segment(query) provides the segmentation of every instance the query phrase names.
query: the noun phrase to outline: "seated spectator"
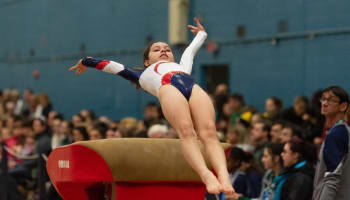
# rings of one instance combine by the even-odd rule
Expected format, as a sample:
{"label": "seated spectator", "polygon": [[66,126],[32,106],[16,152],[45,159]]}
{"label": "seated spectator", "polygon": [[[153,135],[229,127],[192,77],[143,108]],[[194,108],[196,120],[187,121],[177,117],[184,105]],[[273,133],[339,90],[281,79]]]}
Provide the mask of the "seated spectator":
{"label": "seated spectator", "polygon": [[112,122],[112,120],[111,120],[106,116],[100,116],[98,119],[98,121],[103,123],[107,125],[109,128],[109,126]]}
{"label": "seated spectator", "polygon": [[222,132],[220,133],[225,133],[230,126],[231,116],[233,112],[231,105],[227,103],[224,103],[222,107],[222,111],[220,116],[218,116],[216,124],[217,131]]}
{"label": "seated spectator", "polygon": [[254,148],[253,153],[255,160],[257,160],[259,163],[261,167],[263,167],[263,163],[261,162],[262,154],[263,156],[264,147],[268,144],[269,140],[269,136],[270,128],[267,124],[266,122],[260,121],[261,122],[256,122],[253,126],[250,137],[251,139],[251,143]]}
{"label": "seated spectator", "polygon": [[229,95],[229,90],[227,84],[221,83],[223,84],[218,84],[215,89],[213,96],[213,100],[214,106],[216,112],[215,113],[217,114],[216,119],[222,118],[223,105],[227,102]]}
{"label": "seated spectator", "polygon": [[24,157],[27,156],[32,155],[34,153],[35,143],[35,136],[33,132],[29,132],[31,133],[27,133],[25,139],[24,145],[19,154],[19,155]]}
{"label": "seated spectator", "polygon": [[85,121],[85,125],[92,124],[94,123],[96,117],[94,112],[90,110],[84,109],[80,111],[80,114],[83,118],[84,123]]}
{"label": "seated spectator", "polygon": [[76,114],[72,116],[72,122],[75,128],[76,127],[83,126],[84,122],[84,118],[79,114]]}
{"label": "seated spectator", "polygon": [[235,124],[236,121],[240,119],[242,112],[243,114],[243,109],[245,105],[244,98],[241,94],[237,93],[235,93],[231,95],[228,100],[228,104],[229,104],[232,110],[232,114],[230,118],[230,123],[231,125]]}
{"label": "seated spectator", "polygon": [[11,91],[11,97],[12,103],[13,101],[15,105],[14,114],[18,116],[22,114],[24,109],[23,101],[20,97],[19,91],[16,89],[15,89]]}
{"label": "seated spectator", "polygon": [[34,119],[33,122],[32,126],[34,134],[35,134],[36,146],[36,153],[38,153],[40,155],[44,154],[47,156],[49,155],[52,149],[51,146],[51,135],[50,131],[46,122],[40,119]]}
{"label": "seated spectator", "polygon": [[263,115],[264,118],[270,121],[274,121],[280,118],[280,115],[283,108],[283,103],[279,98],[275,97],[271,97],[267,99],[265,103],[265,111]]}
{"label": "seated spectator", "polygon": [[[245,158],[246,154],[243,150],[237,147],[232,147],[228,160],[227,165],[230,176],[230,179],[236,193],[239,193],[245,196],[247,195],[248,189],[248,179],[245,173],[246,172],[241,171],[241,169],[242,163]],[[224,200],[228,199],[224,193],[222,193],[218,196],[220,200]]]}
{"label": "seated spectator", "polygon": [[244,150],[245,151],[253,151],[253,147],[249,144],[249,133],[247,129],[244,126],[240,125],[235,125],[235,126],[229,129],[226,133],[226,140],[225,142],[229,143]]}
{"label": "seated spectator", "polygon": [[54,149],[60,146],[62,146],[62,140],[64,139],[64,135],[62,134],[61,127],[62,120],[61,118],[56,116],[53,121],[52,126],[52,134],[51,141],[52,149]]}
{"label": "seated spectator", "polygon": [[63,136],[62,140],[61,141],[61,145],[67,145],[72,143],[73,139],[73,135],[72,131],[73,127],[73,123],[69,121],[66,120],[61,122],[61,133]]}
{"label": "seated spectator", "polygon": [[312,198],[313,188],[313,181],[315,172],[314,165],[317,159],[316,150],[314,146],[301,140],[293,139],[293,140],[285,144],[282,152],[283,164],[286,169],[284,173],[287,177],[286,181],[284,182],[282,186],[275,191],[275,195],[279,195],[276,197],[280,199],[299,200],[309,200]]}
{"label": "seated spectator", "polygon": [[76,142],[89,140],[89,136],[85,127],[81,126],[77,126],[79,127],[74,127],[73,130],[73,143]]}
{"label": "seated spectator", "polygon": [[251,198],[255,198],[259,197],[261,190],[261,186],[263,175],[263,171],[259,164],[256,162],[252,154],[248,152],[246,152],[241,164],[240,170],[246,174],[247,180],[247,189],[246,196]]}
{"label": "seated spectator", "polygon": [[119,125],[119,129],[123,138],[126,137],[136,137],[137,129],[137,122],[136,118],[130,117],[126,117],[121,120]]}
{"label": "seated spectator", "polygon": [[166,125],[159,124],[155,124],[151,126],[148,130],[147,134],[148,138],[167,138],[168,128]]}
{"label": "seated spectator", "polygon": [[254,113],[251,118],[250,125],[252,128],[254,124],[258,122],[263,121],[263,115],[262,114],[257,112],[258,113]]}
{"label": "seated spectator", "polygon": [[294,101],[294,102],[293,106],[287,109],[282,112],[281,117],[284,121],[296,124],[301,125],[304,123],[304,119],[306,115],[308,115],[307,111],[308,105],[308,99],[304,96],[297,96]]}
{"label": "seated spectator", "polygon": [[281,184],[284,177],[281,177],[280,175],[283,169],[283,161],[281,155],[281,154],[283,150],[283,144],[277,143],[270,143],[265,147],[264,151],[264,155],[262,159],[263,163],[264,163],[264,167],[267,171],[265,173],[263,180],[263,188],[260,195],[260,199],[270,199],[272,200],[274,197],[274,193],[279,184]]}
{"label": "seated spectator", "polygon": [[272,124],[270,132],[271,139],[270,137],[270,142],[277,143],[281,142],[281,139],[283,126],[282,122],[278,121],[276,121]]}
{"label": "seated spectator", "polygon": [[161,109],[159,105],[157,103],[153,102],[149,102],[144,108],[143,119],[138,121],[136,133],[138,137],[147,137],[147,131],[152,125],[157,124],[165,124],[167,123],[165,119],[163,118]]}
{"label": "seated spectator", "polygon": [[285,143],[290,142],[293,138],[297,138],[301,139],[301,128],[296,125],[289,123],[288,122],[283,128],[281,132],[280,141],[281,143]]}
{"label": "seated spectator", "polygon": [[114,138],[121,138],[122,136],[120,132],[117,128],[108,128],[106,132],[106,137],[107,139]]}
{"label": "seated spectator", "polygon": [[[281,173],[283,169],[283,163],[281,155],[283,148],[283,144],[277,143],[269,143],[264,149],[264,154],[262,158],[262,161],[264,165],[264,167],[266,171],[262,181],[262,189],[260,195],[258,199],[265,200],[271,200],[275,199],[274,195],[276,188],[279,188],[283,184],[286,179],[286,176],[281,175]],[[251,200],[251,198],[241,195],[243,194],[236,193],[231,197],[232,199],[245,200]]]}
{"label": "seated spectator", "polygon": [[[51,130],[53,126],[53,122],[55,118],[59,113],[57,111],[53,110],[51,110],[48,114],[47,123]],[[63,121],[63,117],[62,115],[62,119]]]}
{"label": "seated spectator", "polygon": [[49,98],[47,94],[41,93],[38,95],[39,101],[39,106],[43,107],[42,108],[42,114],[45,118],[46,120],[48,117],[49,112],[53,109],[53,107]]}
{"label": "seated spectator", "polygon": [[106,137],[106,133],[103,129],[99,128],[96,127],[89,131],[89,140],[94,140],[105,139]]}

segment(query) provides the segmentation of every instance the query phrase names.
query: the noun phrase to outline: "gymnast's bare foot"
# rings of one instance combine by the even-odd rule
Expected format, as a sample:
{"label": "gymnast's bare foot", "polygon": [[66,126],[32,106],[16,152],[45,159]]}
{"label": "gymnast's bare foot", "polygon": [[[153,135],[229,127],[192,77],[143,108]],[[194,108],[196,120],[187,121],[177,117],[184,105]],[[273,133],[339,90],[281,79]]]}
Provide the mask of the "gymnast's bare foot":
{"label": "gymnast's bare foot", "polygon": [[226,173],[220,173],[222,174],[218,174],[218,179],[221,185],[222,190],[220,191],[226,194],[227,195],[231,195],[235,194],[235,192],[230,181],[228,173],[224,174]]}
{"label": "gymnast's bare foot", "polygon": [[213,194],[219,194],[222,190],[221,184],[219,183],[217,179],[214,175],[214,174],[209,171],[207,174],[203,175],[202,180],[206,186],[207,192]]}

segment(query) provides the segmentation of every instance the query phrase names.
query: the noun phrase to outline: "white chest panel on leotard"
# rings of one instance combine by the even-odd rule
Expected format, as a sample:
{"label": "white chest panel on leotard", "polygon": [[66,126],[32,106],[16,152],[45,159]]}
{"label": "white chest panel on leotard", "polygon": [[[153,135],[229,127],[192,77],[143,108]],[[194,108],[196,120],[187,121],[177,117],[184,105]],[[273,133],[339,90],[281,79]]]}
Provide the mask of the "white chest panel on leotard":
{"label": "white chest panel on leotard", "polygon": [[158,93],[159,89],[162,85],[162,77],[169,72],[178,71],[185,72],[184,68],[178,64],[173,62],[159,61],[158,62],[151,65],[144,71],[140,77],[139,82],[142,88],[155,96],[158,96]]}

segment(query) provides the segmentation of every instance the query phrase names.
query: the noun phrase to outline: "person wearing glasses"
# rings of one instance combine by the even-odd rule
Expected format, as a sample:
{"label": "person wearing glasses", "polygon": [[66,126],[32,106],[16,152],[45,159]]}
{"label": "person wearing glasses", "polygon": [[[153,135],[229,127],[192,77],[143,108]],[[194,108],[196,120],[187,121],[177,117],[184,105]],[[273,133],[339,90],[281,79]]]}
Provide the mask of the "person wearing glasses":
{"label": "person wearing glasses", "polygon": [[338,86],[331,86],[323,90],[321,100],[321,114],[325,116],[326,120],[326,127],[329,127],[326,134],[326,137],[321,147],[315,176],[314,185],[313,200],[338,200],[349,199],[348,195],[350,194],[350,176],[349,153],[349,138],[350,130],[344,119],[349,103],[349,98],[347,92],[342,88]]}

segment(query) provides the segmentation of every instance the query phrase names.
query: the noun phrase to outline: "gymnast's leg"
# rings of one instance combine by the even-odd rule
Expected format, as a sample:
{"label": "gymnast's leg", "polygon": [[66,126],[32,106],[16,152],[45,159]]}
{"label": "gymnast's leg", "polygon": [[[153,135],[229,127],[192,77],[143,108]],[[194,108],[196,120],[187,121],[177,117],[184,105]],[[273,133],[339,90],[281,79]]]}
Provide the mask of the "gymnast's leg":
{"label": "gymnast's leg", "polygon": [[208,192],[216,194],[222,190],[219,182],[206,165],[198,144],[197,136],[194,129],[191,117],[189,105],[187,100],[178,89],[171,85],[163,85],[159,91],[159,98],[162,110],[165,117],[174,129],[178,132],[181,142],[181,147],[185,158],[192,168],[198,173],[202,180],[205,184]]}
{"label": "gymnast's leg", "polygon": [[217,133],[215,125],[215,113],[214,108],[209,96],[198,85],[194,85],[191,96],[189,101],[190,109],[192,117],[194,123],[199,137],[205,147],[205,150],[210,162],[218,176],[219,181],[222,186],[222,191],[228,194],[233,194],[234,192],[232,185],[230,182],[226,161],[226,157],[218,139]]}

